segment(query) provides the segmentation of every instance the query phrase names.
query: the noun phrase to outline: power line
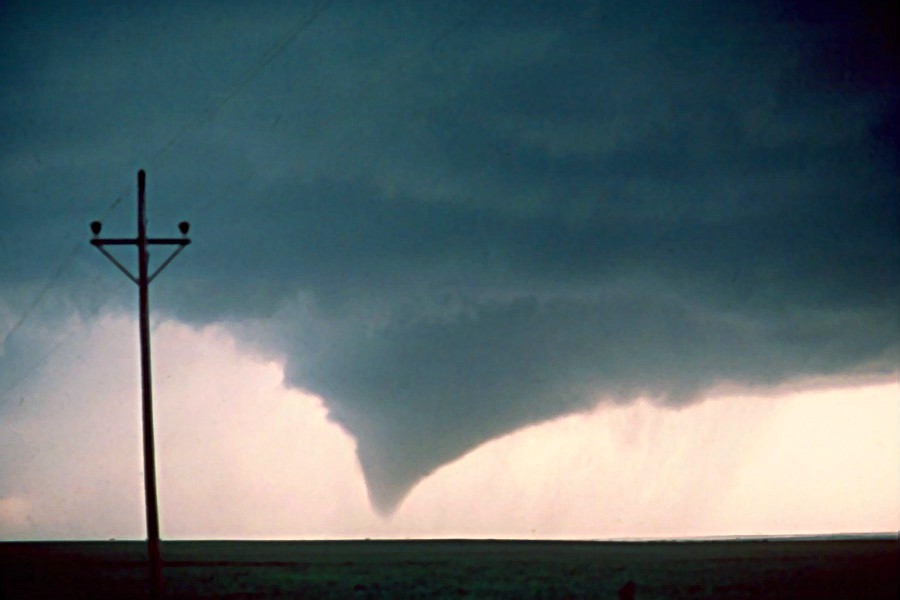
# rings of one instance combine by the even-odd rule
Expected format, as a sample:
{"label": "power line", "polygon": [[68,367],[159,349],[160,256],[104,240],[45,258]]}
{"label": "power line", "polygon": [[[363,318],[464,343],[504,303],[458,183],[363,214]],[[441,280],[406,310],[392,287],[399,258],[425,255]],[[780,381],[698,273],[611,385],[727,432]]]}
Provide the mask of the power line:
{"label": "power line", "polygon": [[[265,51],[256,62],[247,69],[226,94],[217,101],[209,103],[198,118],[184,125],[161,147],[151,155],[150,161],[156,161],[187,136],[196,132],[202,124],[211,120],[232,100],[239,94],[300,35],[313,25],[332,4],[334,0],[326,0],[302,17]],[[458,19],[440,31],[429,41],[392,68],[380,71],[377,76],[362,88],[363,92],[375,87],[391,74],[409,68],[439,44],[454,34],[465,25],[481,15],[490,5],[486,2],[475,11]],[[81,242],[75,242],[71,250],[0,342],[0,348],[24,326],[49,293],[72,265],[77,254],[84,250]],[[71,334],[58,341],[45,353],[37,366],[31,368],[0,393],[4,396],[19,386],[26,378],[44,365],[48,357],[56,353],[71,336]],[[101,219],[106,219],[123,201],[130,191],[129,185],[102,212]],[[210,207],[213,201],[207,201],[195,209],[201,213]],[[108,303],[108,299],[97,308],[96,313]],[[350,144],[349,140],[340,146]]]}
{"label": "power line", "polygon": [[[30,378],[35,373],[44,368],[50,359],[76,335],[77,331],[69,330],[55,339],[47,350],[40,354],[37,359],[24,366],[18,376],[7,382],[8,384],[0,390],[0,397],[7,396]],[[88,311],[91,317],[96,317],[125,286],[125,282],[120,282],[108,287],[105,295],[105,299]],[[94,288],[103,285],[101,275],[96,275],[90,284]],[[159,322],[151,328],[153,332],[160,326]]]}
{"label": "power line", "polygon": [[[301,18],[280,38],[268,48],[264,54],[253,64],[221,100],[209,103],[202,113],[201,117],[186,124],[165,144],[151,155],[150,161],[156,161],[183,138],[199,129],[201,124],[213,118],[237,95],[298,36],[309,28],[334,1],[328,0],[315,7],[312,11]],[[83,248],[77,241],[70,251],[37,294],[35,298],[26,308],[0,342],[0,348],[24,325],[65,273],[72,265],[76,255]],[[122,201],[129,191],[125,190],[102,212],[101,219],[105,219]],[[65,237],[71,238],[71,234]]]}
{"label": "power line", "polygon": [[[75,243],[54,272],[39,291],[35,298],[26,308],[0,342],[0,348],[21,328],[43,301],[47,294],[53,289],[60,279],[71,266],[77,254],[84,250],[80,243]],[[106,218],[122,201],[127,191],[123,191],[114,201],[110,203],[102,213],[101,218]],[[70,232],[64,239],[71,239],[72,235]]]}
{"label": "power line", "polygon": [[190,122],[177,132],[167,143],[151,156],[150,161],[155,161],[184,137],[193,133],[203,124],[211,120],[235,97],[298,36],[309,28],[333,2],[333,0],[327,0],[314,9],[307,15],[298,21],[252,65],[230,90],[219,101],[209,103],[199,118]]}
{"label": "power line", "polygon": [[[425,55],[433,51],[440,44],[453,35],[467,24],[478,18],[491,6],[490,2],[483,2],[476,10],[457,19],[441,30],[427,42],[405,56],[391,68],[378,71],[369,81],[357,89],[356,94],[364,96],[371,90],[377,87],[391,74],[402,71],[414,65]],[[354,129],[349,120],[343,120],[344,126],[337,137],[342,140],[333,151],[338,154],[347,146],[356,141],[348,138],[346,134]],[[195,211],[200,212],[207,210],[215,201],[210,199],[196,207]]]}

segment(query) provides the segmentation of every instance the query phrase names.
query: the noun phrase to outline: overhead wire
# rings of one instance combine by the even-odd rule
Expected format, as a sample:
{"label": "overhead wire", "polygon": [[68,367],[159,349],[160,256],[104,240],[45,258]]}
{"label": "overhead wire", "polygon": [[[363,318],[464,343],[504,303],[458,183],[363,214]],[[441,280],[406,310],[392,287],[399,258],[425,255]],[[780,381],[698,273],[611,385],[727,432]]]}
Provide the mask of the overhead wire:
{"label": "overhead wire", "polygon": [[[26,308],[0,341],[0,348],[3,348],[8,340],[21,328],[43,301],[46,296],[73,264],[77,254],[83,250],[85,246],[82,242],[76,242],[69,251]],[[101,213],[101,220],[106,218],[123,200],[129,190],[123,190]],[[71,233],[65,236],[66,241],[72,237]]]}
{"label": "overhead wire", "polygon": [[[198,118],[189,122],[181,128],[161,147],[151,155],[150,161],[158,160],[185,137],[195,132],[203,124],[212,119],[235,97],[267,66],[285,50],[296,38],[310,27],[330,6],[334,0],[327,0],[320,3],[299,19],[249,67],[219,101],[209,103]],[[84,248],[83,242],[76,242],[22,313],[0,340],[0,348],[4,347],[9,339],[22,328],[63,276],[71,267],[76,257]],[[22,381],[43,365],[49,357],[59,349],[68,338],[63,338],[51,347],[50,351],[45,353],[40,363],[18,378],[12,386],[0,391],[0,396],[19,386]],[[112,201],[101,213],[100,220],[104,219],[123,202],[124,198],[129,195],[131,190],[130,185]],[[107,300],[100,305],[105,306]]]}
{"label": "overhead wire", "polygon": [[182,128],[165,144],[151,156],[150,160],[155,161],[177,144],[185,137],[196,132],[199,127],[210,121],[264,69],[278,56],[302,33],[306,31],[330,6],[334,0],[327,0],[317,6],[308,14],[299,20],[272,45],[268,49],[237,81],[218,101],[210,103],[204,110],[199,118],[192,121]]}
{"label": "overhead wire", "polygon": [[[332,4],[334,0],[326,0],[302,17],[275,42],[261,56],[218,101],[209,103],[198,118],[192,120],[178,130],[167,142],[151,155],[150,162],[157,161],[185,138],[194,133],[203,125],[215,118],[227,104],[239,94],[301,34],[307,30]],[[490,6],[486,1],[475,11],[455,21],[391,69],[382,71],[361,90],[365,91],[375,87],[391,74],[408,68],[443,41],[484,12]],[[83,242],[77,242],[67,256],[0,342],[0,349],[23,326],[63,275],[71,266],[76,256],[84,247]],[[42,367],[51,356],[60,349],[71,336],[64,336],[42,355],[42,359],[38,364],[16,379],[13,384],[0,391],[0,396],[5,395],[19,386],[33,373]],[[101,214],[101,220],[105,218],[122,203],[132,190],[130,185],[112,201]],[[208,200],[197,207],[197,212],[202,212],[211,206],[213,200]],[[97,314],[110,300],[112,296],[108,296],[92,313]],[[340,147],[353,142],[347,139]],[[116,287],[121,289],[124,282]]]}
{"label": "overhead wire", "polygon": [[[66,343],[73,337],[74,333],[71,333],[61,336],[53,342],[49,349],[43,352],[38,360],[29,368],[21,373],[0,390],[0,397],[5,396],[16,389],[26,381],[27,381],[32,374],[45,366],[48,360]],[[104,300],[99,304],[89,311],[92,317],[97,316],[100,312],[113,298],[113,294],[106,294]],[[115,286],[115,293],[123,287],[124,281]],[[100,283],[100,275],[93,280],[95,284]]]}
{"label": "overhead wire", "polygon": [[[482,2],[474,11],[455,20],[446,27],[442,29],[426,43],[411,52],[391,68],[378,71],[375,77],[370,79],[367,83],[359,88],[355,93],[363,95],[382,84],[391,75],[404,70],[414,65],[425,55],[433,51],[440,44],[458,31],[467,24],[478,18],[491,6],[491,2]],[[352,130],[353,124],[348,120],[344,120],[342,131],[340,136],[343,140],[334,151],[339,155],[341,150],[359,140],[350,139],[346,134]],[[216,200],[209,199],[197,206],[195,210],[201,212],[209,208]]]}

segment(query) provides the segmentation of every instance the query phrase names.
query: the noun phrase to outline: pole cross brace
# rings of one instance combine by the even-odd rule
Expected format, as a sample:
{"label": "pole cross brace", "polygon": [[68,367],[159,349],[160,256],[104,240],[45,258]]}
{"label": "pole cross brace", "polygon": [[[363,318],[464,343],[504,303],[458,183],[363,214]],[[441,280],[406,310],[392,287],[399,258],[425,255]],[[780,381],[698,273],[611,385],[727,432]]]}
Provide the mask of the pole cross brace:
{"label": "pole cross brace", "polygon": [[[102,253],[122,272],[131,280],[136,284],[140,284],[138,279],[110,253],[103,246],[110,245],[118,246],[125,245],[131,245],[138,246],[140,242],[138,238],[94,238],[89,242],[94,246]],[[191,240],[187,238],[146,238],[146,245],[163,245],[178,246],[173,252],[148,278],[148,283],[153,281],[161,272],[185,247],[191,243]]]}

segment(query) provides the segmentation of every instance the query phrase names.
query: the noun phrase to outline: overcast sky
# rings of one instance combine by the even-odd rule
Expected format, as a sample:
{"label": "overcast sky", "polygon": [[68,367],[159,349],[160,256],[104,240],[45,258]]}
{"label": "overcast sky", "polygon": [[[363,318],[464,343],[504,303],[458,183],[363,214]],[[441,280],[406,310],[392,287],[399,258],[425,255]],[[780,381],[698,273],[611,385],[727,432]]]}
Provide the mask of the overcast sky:
{"label": "overcast sky", "polygon": [[[191,220],[193,244],[154,283],[162,504],[196,515],[169,528],[181,535],[292,535],[276,518],[264,527],[244,526],[264,494],[260,476],[302,509],[300,483],[317,481],[340,506],[307,535],[691,535],[755,530],[898,529],[898,518],[879,504],[900,497],[895,469],[900,437],[891,427],[860,435],[895,418],[900,363],[900,147],[898,147],[897,11],[881,1],[117,3],[4,2],[0,8],[0,536],[142,535],[134,346],[135,288],[88,245],[88,222],[102,218],[105,236],[134,235],[135,172],[147,169],[150,233],[175,236],[178,220]],[[850,512],[832,493],[829,509],[849,520],[796,525],[745,520],[755,497],[803,497],[784,491],[837,456],[856,456],[859,462],[821,472],[814,480],[873,490]],[[685,495],[676,524],[637,525],[665,513],[665,485],[685,491],[722,488],[717,522]],[[818,458],[775,481],[783,438],[825,434]],[[630,528],[599,522],[588,506],[633,510],[626,498],[649,484]],[[126,506],[84,531],[72,524],[92,506]],[[456,509],[482,521],[441,521],[440,499],[457,489]],[[598,462],[565,484],[569,452]],[[534,463],[561,440],[571,440],[553,470]],[[73,494],[82,500],[64,511],[39,507],[49,499]],[[507,520],[517,498],[537,497],[520,522]],[[218,522],[203,506],[243,497]],[[680,439],[680,461],[653,468]],[[464,498],[484,498],[482,513],[461,510]],[[99,456],[122,456],[96,480]],[[858,423],[862,431],[849,432],[821,424]],[[228,481],[197,476],[201,472],[231,473]]]}

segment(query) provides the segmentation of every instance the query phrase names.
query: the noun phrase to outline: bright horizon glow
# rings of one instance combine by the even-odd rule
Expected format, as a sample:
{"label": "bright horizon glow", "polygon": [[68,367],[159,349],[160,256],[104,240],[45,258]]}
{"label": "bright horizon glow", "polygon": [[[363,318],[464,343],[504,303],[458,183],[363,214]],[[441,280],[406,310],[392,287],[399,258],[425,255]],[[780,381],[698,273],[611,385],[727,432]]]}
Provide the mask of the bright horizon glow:
{"label": "bright horizon glow", "polygon": [[[283,365],[248,354],[219,325],[199,329],[166,321],[154,332],[153,349],[160,516],[163,539],[533,538],[538,539],[621,539],[896,532],[900,525],[900,386],[896,381],[848,388],[795,391],[770,396],[728,394],[676,410],[642,399],[627,405],[601,403],[592,411],[537,424],[487,442],[436,471],[414,488],[393,517],[382,520],[369,506],[353,439],[328,419],[326,406],[317,397],[283,387]],[[65,342],[42,370],[17,389],[21,401],[0,424],[0,444],[7,463],[0,493],[0,539],[144,539],[139,397],[134,322],[123,316],[107,316],[92,324],[73,322]]]}

